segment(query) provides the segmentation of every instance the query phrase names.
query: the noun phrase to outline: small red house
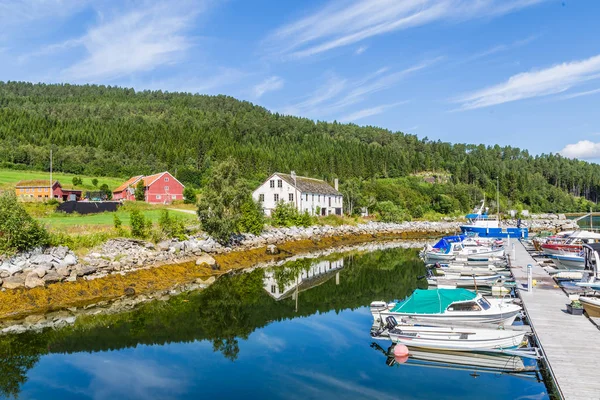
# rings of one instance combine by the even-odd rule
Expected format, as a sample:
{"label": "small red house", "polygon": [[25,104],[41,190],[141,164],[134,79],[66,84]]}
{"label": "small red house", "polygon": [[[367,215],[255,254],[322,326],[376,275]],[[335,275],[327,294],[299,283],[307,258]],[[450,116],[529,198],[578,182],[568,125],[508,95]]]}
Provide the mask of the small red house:
{"label": "small red house", "polygon": [[145,190],[145,201],[149,203],[169,203],[175,200],[183,200],[183,190],[185,186],[180,182],[169,172],[164,172],[148,176],[135,176],[131,178],[118,187],[113,192],[113,200],[128,200],[135,201],[135,190],[138,183],[141,179],[143,181]]}

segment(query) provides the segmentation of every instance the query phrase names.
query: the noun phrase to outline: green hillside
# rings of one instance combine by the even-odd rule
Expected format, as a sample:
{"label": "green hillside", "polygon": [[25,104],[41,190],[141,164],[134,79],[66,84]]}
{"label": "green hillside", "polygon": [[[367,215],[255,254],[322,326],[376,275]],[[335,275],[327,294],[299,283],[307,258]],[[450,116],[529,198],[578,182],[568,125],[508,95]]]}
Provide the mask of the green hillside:
{"label": "green hillside", "polygon": [[[101,176],[92,176],[80,175],[58,172],[53,172],[53,180],[58,180],[64,188],[74,188],[86,191],[86,190],[95,191],[103,184],[107,184],[112,189],[123,183],[123,178],[113,178]],[[50,179],[48,172],[25,170],[19,170],[0,168],[0,189],[12,189],[19,180],[31,180]],[[82,180],[82,184],[74,187],[72,181],[75,176]],[[98,179],[97,187],[93,186],[92,179]]]}
{"label": "green hillside", "polygon": [[[453,195],[456,190],[452,185],[465,185],[494,199],[496,180],[499,176],[503,207],[525,207],[534,211],[578,211],[590,206],[584,199],[596,202],[600,189],[600,166],[555,155],[532,156],[525,150],[509,147],[443,143],[375,127],[323,122],[272,113],[261,107],[226,96],[211,96],[155,91],[136,92],[132,89],[89,85],[81,86],[0,82],[0,167],[11,168],[16,167],[47,171],[49,147],[54,149],[54,164],[57,171],[78,175],[126,177],[137,174],[147,174],[168,169],[185,183],[199,185],[213,163],[232,157],[237,160],[245,177],[256,182],[273,172],[295,170],[297,174],[328,179],[339,178],[342,183],[353,177],[368,183],[380,178],[396,179],[397,186],[405,185],[403,178],[422,171],[446,171],[453,177],[445,187],[431,186],[424,192],[411,188],[412,193],[425,196],[424,209],[436,209],[435,204],[448,199],[454,207],[459,201],[462,209],[473,206],[478,196],[461,201]],[[388,196],[399,202],[396,193]],[[376,201],[381,199],[380,193],[375,193]]]}

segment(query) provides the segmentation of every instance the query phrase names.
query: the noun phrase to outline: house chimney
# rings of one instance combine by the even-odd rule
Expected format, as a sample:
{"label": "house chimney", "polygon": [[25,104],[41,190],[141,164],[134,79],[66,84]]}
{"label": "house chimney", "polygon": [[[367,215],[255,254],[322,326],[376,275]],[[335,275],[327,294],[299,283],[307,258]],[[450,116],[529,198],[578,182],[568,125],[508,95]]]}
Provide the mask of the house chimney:
{"label": "house chimney", "polygon": [[334,181],[334,188],[337,192],[338,188],[338,178],[335,178]]}

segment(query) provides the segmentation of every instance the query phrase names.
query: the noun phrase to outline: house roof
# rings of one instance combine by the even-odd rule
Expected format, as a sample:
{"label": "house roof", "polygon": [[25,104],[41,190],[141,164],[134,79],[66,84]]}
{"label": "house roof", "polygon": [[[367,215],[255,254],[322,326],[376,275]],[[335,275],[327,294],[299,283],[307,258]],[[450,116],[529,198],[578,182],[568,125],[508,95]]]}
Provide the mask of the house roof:
{"label": "house roof", "polygon": [[[39,179],[37,180],[22,180],[16,183],[15,187],[17,188],[26,187],[48,187],[49,185],[49,181],[47,180],[43,180]],[[60,187],[60,183],[56,180],[57,181],[54,181],[52,185],[53,187],[58,184]]]}
{"label": "house roof", "polygon": [[147,187],[153,184],[165,174],[167,174],[178,182],[185,187],[181,182],[177,180],[174,176],[167,171],[147,176],[139,175],[141,176],[135,176],[131,178],[125,182],[115,189],[114,188],[113,193],[121,192],[129,187],[136,185],[140,179],[143,179],[144,186]]}
{"label": "house roof", "polygon": [[141,175],[139,176],[135,176],[131,178],[113,190],[113,193],[121,192],[128,188],[129,187],[135,184],[140,179],[144,177]]}
{"label": "house roof", "polygon": [[342,194],[325,181],[318,179],[306,177],[296,176],[295,181],[296,182],[294,185],[294,178],[289,174],[276,173],[272,175],[276,175],[279,176],[289,184],[296,187],[296,189],[303,193],[310,193],[330,195],[340,195]]}

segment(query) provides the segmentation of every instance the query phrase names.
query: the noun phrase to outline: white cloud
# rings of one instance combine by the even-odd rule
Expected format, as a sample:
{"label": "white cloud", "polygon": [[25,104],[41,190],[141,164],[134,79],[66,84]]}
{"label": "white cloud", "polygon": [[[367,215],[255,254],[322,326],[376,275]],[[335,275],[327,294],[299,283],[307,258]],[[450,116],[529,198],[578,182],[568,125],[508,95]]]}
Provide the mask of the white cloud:
{"label": "white cloud", "polygon": [[570,99],[585,96],[591,95],[595,94],[600,93],[600,88],[596,89],[587,91],[573,93],[567,94],[561,97],[561,99]]}
{"label": "white cloud", "polygon": [[406,77],[437,63],[442,57],[422,62],[398,71],[392,71],[387,67],[381,68],[363,78],[352,81],[340,78],[335,75],[330,75],[325,84],[301,101],[283,108],[281,113],[316,118],[330,116],[346,109],[350,106],[364,102],[370,95],[391,88]]}
{"label": "white cloud", "polygon": [[532,42],[537,39],[540,35],[534,35],[526,38],[518,40],[508,44],[502,44],[494,46],[488,49],[472,55],[466,58],[459,63],[460,64],[473,61],[490,56],[491,55],[503,52],[526,45]]}
{"label": "white cloud", "polygon": [[586,159],[600,159],[600,143],[595,143],[588,140],[584,140],[578,142],[574,144],[569,144],[563,148],[559,153],[565,157],[571,158]]}
{"label": "white cloud", "polygon": [[166,3],[145,7],[141,7],[117,16],[110,20],[101,20],[100,24],[90,29],[83,37],[76,39],[86,50],[87,54],[85,58],[63,71],[64,79],[71,81],[94,81],[117,78],[137,72],[150,71],[160,66],[176,63],[192,45],[191,39],[185,35],[199,9],[176,4]]}
{"label": "white cloud", "polygon": [[404,104],[408,103],[408,101],[401,101],[403,102],[398,102],[390,104],[385,104],[374,107],[363,109],[353,113],[344,116],[340,118],[340,122],[350,122],[354,121],[382,113],[387,110],[394,107]]}
{"label": "white cloud", "polygon": [[0,0],[0,25],[4,28],[17,25],[21,26],[28,23],[50,18],[64,17],[70,15],[83,8],[89,4],[89,0]]}
{"label": "white cloud", "polygon": [[277,76],[273,76],[266,79],[262,82],[254,86],[253,90],[255,97],[260,98],[266,93],[272,91],[279,90],[283,87],[284,83],[283,79]]}
{"label": "white cloud", "polygon": [[480,108],[534,97],[543,96],[564,92],[583,82],[600,78],[600,55],[588,58],[588,59],[555,65],[549,68],[520,73],[509,78],[506,82],[483,89],[454,100],[462,105],[460,109],[464,110]]}
{"label": "white cloud", "polygon": [[361,46],[359,47],[355,50],[355,54],[358,55],[359,55],[365,52],[368,48],[368,46]]}
{"label": "white cloud", "polygon": [[459,21],[508,13],[540,2],[545,0],[493,0],[483,1],[461,0],[362,0],[334,0],[318,12],[279,28],[268,36],[264,43],[267,52],[285,58],[302,58],[322,53],[340,47],[350,45],[371,37],[423,25],[437,21]]}

